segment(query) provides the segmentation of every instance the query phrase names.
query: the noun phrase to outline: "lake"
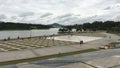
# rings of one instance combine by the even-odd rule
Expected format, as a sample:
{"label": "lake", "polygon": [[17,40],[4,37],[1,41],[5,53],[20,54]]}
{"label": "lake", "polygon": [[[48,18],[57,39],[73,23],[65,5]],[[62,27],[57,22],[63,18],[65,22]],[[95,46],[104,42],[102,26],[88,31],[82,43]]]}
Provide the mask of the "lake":
{"label": "lake", "polygon": [[7,39],[8,37],[13,38],[17,38],[19,35],[20,39],[22,36],[22,38],[26,37],[30,37],[39,36],[50,35],[57,34],[58,33],[58,29],[60,28],[50,28],[52,29],[48,29],[34,30],[12,30],[6,31],[8,30],[2,31],[0,31],[0,39]]}

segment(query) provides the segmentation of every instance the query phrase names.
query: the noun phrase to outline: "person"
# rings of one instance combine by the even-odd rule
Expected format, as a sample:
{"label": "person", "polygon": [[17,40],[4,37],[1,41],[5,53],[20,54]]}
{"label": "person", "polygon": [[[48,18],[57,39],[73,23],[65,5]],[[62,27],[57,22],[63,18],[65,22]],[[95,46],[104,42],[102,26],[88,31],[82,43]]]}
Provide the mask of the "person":
{"label": "person", "polygon": [[52,39],[54,42],[54,37]]}
{"label": "person", "polygon": [[40,35],[39,37],[39,41],[41,39]]}
{"label": "person", "polygon": [[17,38],[18,39],[20,39],[19,35]]}
{"label": "person", "polygon": [[110,49],[110,45],[107,45],[107,48]]}
{"label": "person", "polygon": [[8,40],[10,40],[10,37],[8,37]]}
{"label": "person", "polygon": [[80,43],[80,45],[83,44],[83,40],[81,40]]}
{"label": "person", "polygon": [[110,49],[110,45],[106,45],[105,48],[106,49]]}

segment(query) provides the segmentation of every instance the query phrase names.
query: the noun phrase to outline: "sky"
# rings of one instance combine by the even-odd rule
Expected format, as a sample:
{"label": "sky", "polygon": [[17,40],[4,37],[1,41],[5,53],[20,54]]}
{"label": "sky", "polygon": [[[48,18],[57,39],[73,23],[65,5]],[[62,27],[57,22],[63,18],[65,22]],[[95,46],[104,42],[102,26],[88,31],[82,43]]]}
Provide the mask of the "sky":
{"label": "sky", "polygon": [[108,21],[106,20],[120,21],[120,0],[0,0],[0,21],[13,22],[29,23],[38,24],[48,24],[57,23],[65,25],[81,24],[83,23],[97,21]]}

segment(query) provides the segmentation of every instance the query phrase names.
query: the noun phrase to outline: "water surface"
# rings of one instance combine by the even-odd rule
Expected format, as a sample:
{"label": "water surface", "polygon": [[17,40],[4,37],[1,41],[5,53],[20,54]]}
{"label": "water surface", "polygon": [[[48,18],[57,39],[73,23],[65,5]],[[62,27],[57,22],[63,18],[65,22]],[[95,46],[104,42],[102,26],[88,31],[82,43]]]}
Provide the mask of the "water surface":
{"label": "water surface", "polygon": [[7,39],[8,37],[13,38],[17,38],[18,36],[23,38],[24,37],[30,37],[39,36],[48,35],[57,34],[58,32],[58,28],[52,28],[50,29],[35,30],[8,30],[10,31],[4,30],[6,31],[0,31],[0,39]]}

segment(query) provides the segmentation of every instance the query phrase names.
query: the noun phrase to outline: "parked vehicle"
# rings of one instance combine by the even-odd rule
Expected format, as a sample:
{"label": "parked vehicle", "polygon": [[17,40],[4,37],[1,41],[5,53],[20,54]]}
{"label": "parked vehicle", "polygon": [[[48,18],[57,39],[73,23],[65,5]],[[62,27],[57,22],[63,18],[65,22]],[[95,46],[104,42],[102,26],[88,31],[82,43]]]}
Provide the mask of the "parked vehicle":
{"label": "parked vehicle", "polygon": [[113,42],[104,46],[99,47],[99,49],[109,49],[120,48],[120,42]]}

